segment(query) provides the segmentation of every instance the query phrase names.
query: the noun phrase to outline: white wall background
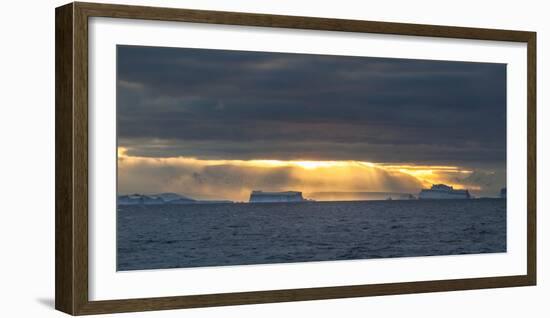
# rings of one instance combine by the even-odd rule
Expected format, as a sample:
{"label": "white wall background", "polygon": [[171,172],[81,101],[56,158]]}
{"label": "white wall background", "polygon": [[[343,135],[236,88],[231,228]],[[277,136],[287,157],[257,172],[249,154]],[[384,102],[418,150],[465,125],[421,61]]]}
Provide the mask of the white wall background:
{"label": "white wall background", "polygon": [[[546,59],[550,54],[550,23],[544,1],[531,0],[515,1],[423,1],[391,0],[366,2],[346,0],[332,1],[282,0],[274,1],[233,0],[224,2],[212,0],[190,0],[170,1],[164,0],[115,1],[103,0],[107,2],[204,9],[403,22],[527,30],[538,31],[538,214],[539,244],[538,253],[539,283],[537,287],[516,288],[317,301],[128,314],[114,315],[122,317],[254,317],[307,316],[331,317],[335,316],[358,317],[370,316],[405,317],[548,317],[550,313],[550,275],[547,270],[550,256],[547,211],[550,206],[550,168],[550,144],[544,140],[550,133],[550,112],[545,106],[550,96],[545,89],[550,83],[550,66]],[[53,310],[54,284],[54,9],[65,1],[36,1],[12,1],[3,3],[0,19],[0,157],[0,228],[0,317],[60,317],[64,315]]]}

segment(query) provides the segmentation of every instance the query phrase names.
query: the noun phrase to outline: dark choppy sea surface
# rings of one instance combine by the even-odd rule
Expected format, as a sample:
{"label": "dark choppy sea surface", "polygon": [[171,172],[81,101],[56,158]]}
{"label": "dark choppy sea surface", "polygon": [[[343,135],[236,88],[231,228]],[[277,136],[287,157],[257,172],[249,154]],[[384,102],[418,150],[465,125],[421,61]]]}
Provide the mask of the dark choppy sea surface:
{"label": "dark choppy sea surface", "polygon": [[476,200],[428,200],[282,203],[244,204],[163,205],[155,206],[119,206],[117,218],[117,270],[153,269],[210,266],[297,262],[465,254],[506,252],[506,199],[480,199]]}

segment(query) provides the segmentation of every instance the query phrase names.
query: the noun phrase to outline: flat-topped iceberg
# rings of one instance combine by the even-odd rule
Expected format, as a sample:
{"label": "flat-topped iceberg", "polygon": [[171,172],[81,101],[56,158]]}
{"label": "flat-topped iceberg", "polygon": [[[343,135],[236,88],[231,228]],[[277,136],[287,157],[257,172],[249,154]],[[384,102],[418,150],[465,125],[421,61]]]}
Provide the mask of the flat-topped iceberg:
{"label": "flat-topped iceberg", "polygon": [[252,203],[279,202],[299,202],[308,201],[303,198],[302,192],[295,191],[273,192],[266,192],[257,190],[251,191],[249,202]]}

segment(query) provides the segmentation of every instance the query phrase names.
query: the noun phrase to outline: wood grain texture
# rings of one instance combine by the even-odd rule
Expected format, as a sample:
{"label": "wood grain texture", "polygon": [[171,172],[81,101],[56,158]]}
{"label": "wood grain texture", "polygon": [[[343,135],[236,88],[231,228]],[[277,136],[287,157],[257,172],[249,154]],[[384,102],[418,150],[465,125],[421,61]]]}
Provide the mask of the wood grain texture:
{"label": "wood grain texture", "polygon": [[235,25],[320,30],[330,31],[359,32],[387,34],[471,39],[525,42],[530,38],[529,32],[520,31],[474,28],[430,25],[369,21],[323,18],[244,13],[234,12],[163,8],[155,7],[119,5],[75,2],[79,8],[87,12],[88,16],[123,18],[204,23]]}
{"label": "wood grain texture", "polygon": [[74,242],[75,265],[74,274],[75,280],[74,285],[77,292],[74,296],[74,301],[78,312],[81,307],[88,303],[88,281],[88,167],[88,15],[75,4],[73,16],[74,37],[73,41],[74,45],[73,53],[74,59],[74,88],[73,129],[74,164],[73,168],[75,192],[73,198],[74,231],[79,238]]}
{"label": "wood grain texture", "polygon": [[528,40],[527,57],[527,95],[528,121],[527,126],[528,132],[528,148],[527,155],[528,159],[527,176],[528,180],[527,187],[527,256],[527,262],[528,278],[532,285],[536,285],[537,277],[537,262],[536,251],[537,245],[536,204],[537,200],[536,187],[536,94],[536,33],[531,33]]}
{"label": "wood grain texture", "polygon": [[[56,9],[56,309],[74,315],[156,310],[293,301],[416,293],[536,285],[536,33],[532,32],[364,21],[194,10],[84,3],[76,2]],[[350,32],[358,32],[521,42],[527,43],[528,79],[528,147],[527,262],[527,274],[519,276],[495,277],[398,283],[233,293],[99,301],[89,301],[88,292],[88,60],[88,17],[106,17],[254,26]]]}
{"label": "wood grain texture", "polygon": [[473,289],[482,289],[513,286],[527,286],[531,284],[523,276],[503,277],[448,280],[366,285],[297,289],[251,292],[169,297],[134,299],[115,300],[91,302],[79,310],[79,314],[98,314],[122,312],[161,310],[204,307],[236,305],[281,302],[360,297],[434,292],[453,291]]}
{"label": "wood grain texture", "polygon": [[56,9],[55,46],[55,78],[56,82],[55,89],[55,144],[56,148],[55,155],[55,261],[55,308],[68,313],[74,313],[75,307],[73,300],[75,293],[73,272],[75,268],[74,242],[73,203],[73,125],[73,57],[72,53],[73,47],[73,30],[72,26],[73,18],[73,5],[69,4]]}

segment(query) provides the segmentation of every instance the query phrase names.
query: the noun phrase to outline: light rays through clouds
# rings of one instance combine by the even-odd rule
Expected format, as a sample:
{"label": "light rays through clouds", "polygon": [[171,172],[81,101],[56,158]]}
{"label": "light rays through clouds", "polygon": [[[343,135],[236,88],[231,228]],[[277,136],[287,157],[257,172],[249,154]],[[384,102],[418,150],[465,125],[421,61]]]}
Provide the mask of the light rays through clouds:
{"label": "light rays through clouds", "polygon": [[374,192],[397,193],[416,193],[421,188],[436,183],[445,183],[458,188],[467,188],[475,191],[482,189],[477,185],[468,183],[468,178],[472,176],[473,171],[450,166],[388,165],[358,161],[311,161],[198,159],[189,157],[179,157],[159,158],[127,156],[125,149],[120,148],[118,168],[119,178],[119,188],[125,189],[127,193],[178,192],[199,199],[227,199],[237,201],[246,201],[252,190],[261,189],[268,191],[284,191],[290,189],[300,189],[305,195],[313,198],[320,193],[355,193]]}
{"label": "light rays through clouds", "polygon": [[223,199],[246,201],[251,190],[281,191],[294,190],[306,193],[333,192],[384,192],[417,194],[420,189],[437,182],[468,189],[477,196],[495,196],[506,183],[506,66],[501,64],[375,58],[195,49],[119,46],[117,50],[117,108],[119,156],[118,165],[118,193],[176,192],[199,199]]}

